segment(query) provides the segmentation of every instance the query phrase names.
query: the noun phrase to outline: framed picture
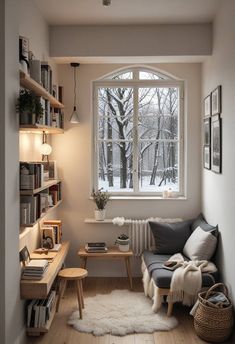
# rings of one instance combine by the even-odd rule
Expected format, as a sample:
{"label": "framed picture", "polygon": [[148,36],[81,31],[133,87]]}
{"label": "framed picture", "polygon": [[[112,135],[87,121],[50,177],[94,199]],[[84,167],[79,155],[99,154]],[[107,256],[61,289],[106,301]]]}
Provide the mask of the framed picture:
{"label": "framed picture", "polygon": [[218,86],[213,92],[212,90],[211,97],[211,101],[212,115],[220,114],[221,112],[221,86]]}
{"label": "framed picture", "polygon": [[211,143],[211,118],[209,117],[205,119],[204,120],[204,145],[210,145]]}
{"label": "framed picture", "polygon": [[23,246],[25,247],[21,249],[19,253],[20,261],[21,263],[22,261],[23,266],[25,266],[29,263],[30,259],[30,256],[27,246]]}
{"label": "framed picture", "polygon": [[211,147],[209,145],[205,145],[203,148],[204,168],[209,169],[210,171],[211,167]]}
{"label": "framed picture", "polygon": [[211,128],[211,137],[212,141],[211,148],[211,170],[217,173],[221,173],[222,169],[222,143],[221,120],[220,115],[215,115],[212,117]]}
{"label": "framed picture", "polygon": [[204,99],[204,117],[212,116],[211,115],[211,94],[209,95],[205,98]]}

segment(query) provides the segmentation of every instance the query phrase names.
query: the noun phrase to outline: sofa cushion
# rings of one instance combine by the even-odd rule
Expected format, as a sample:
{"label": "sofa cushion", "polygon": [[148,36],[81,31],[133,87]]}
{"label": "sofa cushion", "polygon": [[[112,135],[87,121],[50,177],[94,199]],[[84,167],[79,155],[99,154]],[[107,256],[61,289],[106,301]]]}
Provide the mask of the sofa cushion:
{"label": "sofa cushion", "polygon": [[[168,255],[157,255],[150,251],[144,251],[142,257],[145,264],[148,270],[148,272],[150,276],[154,281],[157,287],[162,288],[170,288],[171,279],[173,274],[173,271],[169,270],[163,268],[163,263],[171,257]],[[216,272],[212,273],[202,273],[202,287],[209,287],[213,285],[214,283],[219,281],[219,274],[217,270]],[[188,260],[186,256],[184,260]]]}
{"label": "sofa cushion", "polygon": [[215,251],[217,242],[217,238],[209,232],[204,231],[201,227],[197,227],[188,239],[185,245],[183,250],[183,254],[192,260],[210,260],[213,255]]}
{"label": "sofa cushion", "polygon": [[167,254],[171,255],[177,253],[182,252],[185,244],[187,240],[191,234],[191,225],[194,220],[185,221],[174,223],[161,223],[157,222],[149,221],[149,223],[155,242],[155,247],[152,251],[156,254]]}
{"label": "sofa cushion", "polygon": [[200,215],[192,222],[191,226],[191,230],[194,231],[195,231],[197,227],[199,227],[205,231],[209,231],[212,234],[217,237],[218,235],[218,226],[213,226],[207,223],[202,214],[198,214]]}

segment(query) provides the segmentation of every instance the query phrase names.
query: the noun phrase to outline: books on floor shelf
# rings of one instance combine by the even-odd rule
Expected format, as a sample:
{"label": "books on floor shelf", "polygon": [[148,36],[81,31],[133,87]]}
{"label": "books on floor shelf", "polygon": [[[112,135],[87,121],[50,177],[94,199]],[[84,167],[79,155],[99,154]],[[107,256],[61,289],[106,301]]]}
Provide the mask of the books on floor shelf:
{"label": "books on floor shelf", "polygon": [[85,244],[85,249],[87,252],[94,253],[104,253],[108,251],[107,247],[105,242],[95,242],[91,243],[92,242]]}
{"label": "books on floor shelf", "polygon": [[45,326],[47,322],[50,318],[51,312],[55,304],[56,300],[56,291],[52,290],[46,299],[37,299],[31,300],[27,306],[26,312],[27,322],[27,327],[41,328]]}
{"label": "books on floor shelf", "polygon": [[27,265],[23,267],[22,275],[21,278],[24,279],[29,279],[40,280],[44,275],[47,270],[49,265],[48,261],[44,259],[39,259],[41,260],[30,260],[30,261]]}

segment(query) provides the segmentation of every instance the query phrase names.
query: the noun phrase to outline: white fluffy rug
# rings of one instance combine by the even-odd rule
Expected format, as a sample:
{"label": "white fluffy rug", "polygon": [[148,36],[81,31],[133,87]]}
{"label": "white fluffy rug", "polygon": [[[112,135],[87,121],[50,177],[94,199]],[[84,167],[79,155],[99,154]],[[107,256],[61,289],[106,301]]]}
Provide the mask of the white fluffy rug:
{"label": "white fluffy rug", "polygon": [[167,317],[165,310],[158,313],[154,313],[151,308],[152,304],[151,300],[146,297],[143,293],[131,292],[127,290],[115,290],[109,294],[101,295],[97,295],[94,297],[85,298],[85,308],[83,311],[83,319],[79,319],[79,311],[75,311],[71,316],[67,324],[73,325],[75,329],[81,332],[91,333],[97,336],[104,335],[109,333],[113,335],[123,336],[127,334],[136,333],[151,333],[155,331],[167,331],[177,326],[177,320],[173,317]]}

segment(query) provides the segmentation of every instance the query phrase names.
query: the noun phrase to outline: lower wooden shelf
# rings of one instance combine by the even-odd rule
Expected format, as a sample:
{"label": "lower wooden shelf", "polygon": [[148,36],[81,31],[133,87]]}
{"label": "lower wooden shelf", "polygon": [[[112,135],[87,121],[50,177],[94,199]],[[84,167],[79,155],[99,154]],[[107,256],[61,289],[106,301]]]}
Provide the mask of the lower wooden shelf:
{"label": "lower wooden shelf", "polygon": [[26,331],[29,336],[38,336],[42,333],[44,333],[48,332],[50,328],[56,312],[56,306],[58,298],[58,296],[56,296],[51,312],[50,317],[45,326],[43,327],[28,327],[27,326]]}

